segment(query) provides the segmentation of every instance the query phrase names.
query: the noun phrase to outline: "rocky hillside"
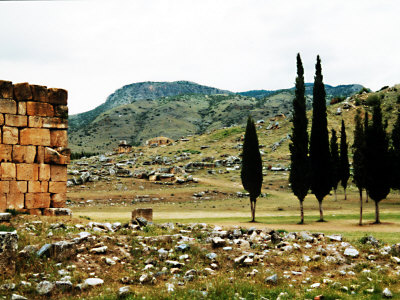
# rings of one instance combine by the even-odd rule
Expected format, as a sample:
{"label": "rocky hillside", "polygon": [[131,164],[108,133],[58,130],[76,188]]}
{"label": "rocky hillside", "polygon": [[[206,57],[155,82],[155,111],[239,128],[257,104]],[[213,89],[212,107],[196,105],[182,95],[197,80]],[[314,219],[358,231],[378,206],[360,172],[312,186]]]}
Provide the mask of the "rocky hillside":
{"label": "rocky hillside", "polygon": [[[327,99],[338,97],[347,97],[352,95],[360,91],[363,87],[362,85],[356,84],[345,85],[333,86],[325,84],[325,88],[327,96]],[[259,99],[267,97],[273,94],[277,94],[281,93],[285,91],[289,91],[294,92],[294,87],[290,89],[285,89],[273,91],[274,90],[253,90],[239,93],[240,95],[258,98]],[[312,98],[313,88],[313,83],[306,83],[306,95]]]}
{"label": "rocky hillside", "polygon": [[[125,140],[135,145],[142,144],[145,140],[157,136],[165,136],[175,139],[184,136],[203,133],[220,128],[243,124],[250,113],[256,120],[263,119],[267,120],[279,114],[290,115],[294,89],[272,91],[265,97],[252,97],[181,81],[170,83],[139,83],[123,87],[108,97],[106,102],[92,111],[70,117],[70,128],[69,133],[71,149],[75,152],[79,151],[102,152],[108,151],[114,148],[120,140]],[[336,97],[346,97],[359,91],[362,87],[358,85],[345,85],[334,87],[327,85],[327,100]],[[311,107],[312,95],[312,84],[307,84],[307,98],[308,106]]]}
{"label": "rocky hillside", "polygon": [[163,82],[140,82],[124,86],[107,97],[106,102],[90,111],[75,115],[70,117],[70,128],[73,130],[89,123],[102,113],[114,107],[129,104],[138,100],[153,100],[158,98],[176,96],[186,94],[200,94],[204,95],[223,94],[232,94],[232,92],[201,85],[187,81]]}

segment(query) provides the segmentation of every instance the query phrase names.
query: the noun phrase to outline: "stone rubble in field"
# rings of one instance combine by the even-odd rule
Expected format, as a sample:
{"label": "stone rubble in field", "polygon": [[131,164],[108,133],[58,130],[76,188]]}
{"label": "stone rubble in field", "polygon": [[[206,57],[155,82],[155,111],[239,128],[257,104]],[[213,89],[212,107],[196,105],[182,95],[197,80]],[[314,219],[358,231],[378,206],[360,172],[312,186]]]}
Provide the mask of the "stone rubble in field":
{"label": "stone rubble in field", "polygon": [[[86,290],[89,286],[104,285],[103,272],[124,267],[132,268],[132,260],[137,259],[137,253],[141,253],[141,261],[140,268],[135,269],[135,276],[123,274],[117,279],[125,286],[138,284],[151,285],[166,280],[170,285],[165,285],[165,289],[175,289],[192,281],[226,272],[225,263],[229,264],[235,269],[243,270],[245,275],[250,278],[263,276],[265,284],[275,285],[282,281],[293,285],[304,284],[308,290],[326,286],[335,286],[339,289],[348,288],[349,292],[359,293],[360,288],[355,285],[342,286],[338,281],[342,278],[355,278],[361,274],[369,280],[371,272],[390,269],[394,276],[399,270],[399,258],[395,253],[396,245],[388,246],[371,243],[366,249],[358,250],[357,244],[346,242],[340,235],[325,235],[321,233],[297,232],[279,232],[269,229],[241,229],[235,228],[229,229],[203,224],[158,224],[142,223],[134,226],[130,224],[90,222],[86,225],[64,223],[60,222],[47,225],[36,221],[24,223],[19,230],[33,234],[33,228],[46,227],[45,232],[51,230],[57,234],[48,238],[41,244],[24,246],[16,255],[22,258],[37,255],[40,260],[54,259],[56,263],[56,277],[50,281],[51,276],[44,274],[32,275],[25,283],[20,282],[18,286],[32,285],[38,294],[48,295],[62,291]],[[313,265],[330,266],[335,270],[319,279],[313,276]],[[85,272],[89,278],[74,284],[75,272]],[[362,261],[371,263],[371,268],[356,271],[355,266]],[[163,235],[147,236],[146,230],[165,230]],[[279,266],[280,260],[289,263],[283,270]],[[69,264],[65,266],[64,257],[71,259]],[[196,249],[199,254],[193,255],[192,249]],[[194,262],[200,265],[191,270]],[[62,241],[58,235],[65,232]],[[385,264],[378,265],[384,259]],[[125,234],[129,231],[135,235]]]}

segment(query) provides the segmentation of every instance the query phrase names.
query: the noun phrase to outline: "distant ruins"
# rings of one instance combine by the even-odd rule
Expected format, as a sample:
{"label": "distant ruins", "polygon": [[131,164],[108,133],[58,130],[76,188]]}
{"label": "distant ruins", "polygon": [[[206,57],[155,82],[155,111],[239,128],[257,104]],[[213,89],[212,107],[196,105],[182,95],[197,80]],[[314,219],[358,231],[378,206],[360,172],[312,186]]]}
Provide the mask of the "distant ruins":
{"label": "distant ruins", "polygon": [[0,81],[0,212],[9,209],[13,209],[39,215],[51,215],[56,214],[54,208],[61,208],[65,206],[66,195],[67,165],[70,160],[70,151],[68,147],[67,131],[68,123],[67,91],[63,89],[52,88],[24,83],[13,84],[9,81]]}
{"label": "distant ruins", "polygon": [[132,151],[132,145],[129,144],[128,145],[126,140],[121,140],[118,146],[117,151],[118,154],[129,153]]}
{"label": "distant ruins", "polygon": [[155,147],[172,144],[174,141],[172,139],[165,137],[155,137],[157,138],[153,138],[146,141],[146,145],[150,146],[151,147]]}

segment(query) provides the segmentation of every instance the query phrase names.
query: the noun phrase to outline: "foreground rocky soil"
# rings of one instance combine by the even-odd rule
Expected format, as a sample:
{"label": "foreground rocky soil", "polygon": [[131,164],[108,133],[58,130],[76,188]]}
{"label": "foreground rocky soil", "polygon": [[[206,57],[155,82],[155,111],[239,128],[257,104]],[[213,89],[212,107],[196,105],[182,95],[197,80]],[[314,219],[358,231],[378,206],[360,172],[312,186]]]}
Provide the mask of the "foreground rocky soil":
{"label": "foreground rocky soil", "polygon": [[221,228],[204,224],[152,224],[141,218],[129,223],[99,223],[65,217],[61,218],[18,215],[13,217],[6,227],[16,229],[18,236],[18,249],[15,253],[15,273],[3,272],[0,276],[0,294],[3,299],[32,299],[65,298],[74,299],[89,298],[114,299],[123,297],[132,298],[192,298],[277,299],[322,299],[321,294],[327,299],[365,298],[370,299],[400,297],[400,244],[386,245],[371,237],[366,237],[359,241],[346,241],[339,235],[325,235],[321,233],[275,231],[268,229]]}

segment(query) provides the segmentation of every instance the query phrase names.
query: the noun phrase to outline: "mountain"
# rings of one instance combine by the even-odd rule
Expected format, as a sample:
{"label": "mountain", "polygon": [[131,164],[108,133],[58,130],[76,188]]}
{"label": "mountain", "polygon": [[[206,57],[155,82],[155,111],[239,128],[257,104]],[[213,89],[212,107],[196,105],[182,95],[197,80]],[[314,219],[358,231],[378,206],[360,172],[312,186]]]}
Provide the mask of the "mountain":
{"label": "mountain", "polygon": [[185,94],[200,94],[204,95],[223,94],[232,94],[232,92],[211,87],[201,85],[188,81],[162,82],[141,82],[123,86],[107,97],[106,102],[92,110],[86,112],[71,116],[69,120],[69,126],[72,131],[91,122],[102,113],[114,107],[131,103],[138,100],[152,100],[163,97],[175,96]]}
{"label": "mountain", "polygon": [[[245,96],[247,95],[257,95],[251,91],[243,93],[234,93],[185,81],[176,82],[149,82],[137,83],[125,86],[109,96],[104,104],[89,112],[70,116],[69,123],[69,136],[70,148],[75,152],[79,151],[102,152],[114,149],[120,140],[125,140],[134,145],[143,144],[145,140],[157,136],[165,136],[175,139],[184,136],[202,133],[225,127],[243,124],[250,113],[256,120],[262,119],[266,121],[278,114],[290,115],[294,92],[293,88],[274,91],[266,91],[267,95],[263,97]],[[363,86],[358,85],[345,85],[334,87],[327,85],[327,101],[334,97],[346,97],[359,91]],[[312,84],[306,84],[308,106],[311,106],[312,96]]]}
{"label": "mountain", "polygon": [[[327,96],[327,99],[338,97],[347,97],[352,95],[360,91],[363,87],[362,85],[356,84],[345,85],[333,86],[325,84],[325,88]],[[244,96],[254,97],[259,99],[267,97],[273,94],[280,93],[288,90],[293,92],[295,87],[288,89],[274,90],[276,91],[270,90],[252,90],[244,92],[237,93]],[[312,96],[313,90],[313,83],[305,83],[306,91],[306,96]]]}

